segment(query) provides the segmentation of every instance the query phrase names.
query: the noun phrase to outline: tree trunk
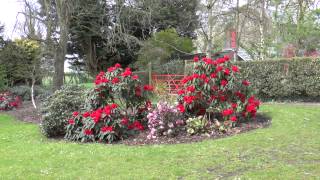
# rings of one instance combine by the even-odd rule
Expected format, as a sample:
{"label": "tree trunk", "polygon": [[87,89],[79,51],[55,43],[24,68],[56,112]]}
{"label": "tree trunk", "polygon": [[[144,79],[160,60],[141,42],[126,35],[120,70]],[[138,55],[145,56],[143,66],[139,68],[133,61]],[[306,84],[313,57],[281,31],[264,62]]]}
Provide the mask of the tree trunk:
{"label": "tree trunk", "polygon": [[259,24],[260,38],[260,55],[259,59],[263,61],[265,59],[264,54],[265,56],[264,51],[265,46],[264,29],[264,23],[263,25],[264,21],[265,7],[265,0],[261,0],[260,18],[259,20],[260,20]]}
{"label": "tree trunk", "polygon": [[58,24],[60,32],[59,35],[60,35],[58,44],[56,48],[55,56],[54,69],[53,86],[54,90],[60,89],[64,82],[64,64],[65,58],[67,51],[67,45],[69,30],[69,26],[68,28],[69,22],[69,15],[70,17],[69,7],[66,1],[64,0],[56,0],[56,8],[58,20]]}
{"label": "tree trunk", "polygon": [[212,54],[212,50],[213,36],[213,17],[212,12],[213,4],[213,0],[209,0],[207,7],[208,11],[208,35],[207,52],[207,56],[211,58]]}
{"label": "tree trunk", "polygon": [[53,86],[54,90],[56,90],[60,89],[64,82],[64,65],[65,57],[67,49],[67,33],[62,31],[67,31],[62,29],[64,29],[65,28],[61,28],[60,39],[58,47],[56,49],[54,65],[54,71],[53,82]]}

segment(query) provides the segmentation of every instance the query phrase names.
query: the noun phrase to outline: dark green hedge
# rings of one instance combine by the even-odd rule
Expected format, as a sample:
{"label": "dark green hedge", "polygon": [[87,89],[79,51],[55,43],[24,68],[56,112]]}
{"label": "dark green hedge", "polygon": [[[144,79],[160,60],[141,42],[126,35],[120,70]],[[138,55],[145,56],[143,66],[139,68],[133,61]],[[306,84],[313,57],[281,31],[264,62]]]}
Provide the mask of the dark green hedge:
{"label": "dark green hedge", "polygon": [[241,67],[242,76],[252,82],[252,85],[257,92],[259,97],[266,100],[274,99],[277,100],[285,99],[291,100],[320,101],[320,58],[316,59],[306,58],[294,58],[290,59],[282,59],[262,61],[240,62],[235,63]]}

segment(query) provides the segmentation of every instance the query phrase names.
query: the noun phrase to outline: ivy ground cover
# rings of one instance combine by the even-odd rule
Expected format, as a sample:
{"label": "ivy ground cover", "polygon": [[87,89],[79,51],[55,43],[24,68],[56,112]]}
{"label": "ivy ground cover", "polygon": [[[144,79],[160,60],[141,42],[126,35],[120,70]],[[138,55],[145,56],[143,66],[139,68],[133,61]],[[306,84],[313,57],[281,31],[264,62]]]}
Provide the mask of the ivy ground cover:
{"label": "ivy ground cover", "polygon": [[203,178],[208,179],[221,178],[232,179],[236,177],[256,179],[317,179],[320,175],[320,106],[280,105],[262,105],[261,111],[271,116],[273,121],[271,128],[260,129],[243,134],[216,140],[209,140],[198,143],[171,145],[136,146],[116,145],[107,145],[95,143],[80,144],[54,140],[49,140],[41,134],[37,125],[24,123],[18,121],[5,114],[0,114],[0,179],[112,179],[195,179]]}

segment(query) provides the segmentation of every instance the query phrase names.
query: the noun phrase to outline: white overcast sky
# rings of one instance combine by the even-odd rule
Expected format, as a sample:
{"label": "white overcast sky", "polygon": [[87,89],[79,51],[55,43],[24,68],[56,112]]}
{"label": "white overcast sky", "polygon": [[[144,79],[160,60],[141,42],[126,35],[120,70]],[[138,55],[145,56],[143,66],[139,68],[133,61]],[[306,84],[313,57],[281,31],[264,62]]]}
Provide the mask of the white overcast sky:
{"label": "white overcast sky", "polygon": [[19,37],[19,33],[17,32],[13,32],[15,26],[17,15],[18,17],[18,12],[21,12],[23,6],[22,5],[21,0],[0,0],[0,22],[5,25],[5,36],[11,38],[15,38]]}

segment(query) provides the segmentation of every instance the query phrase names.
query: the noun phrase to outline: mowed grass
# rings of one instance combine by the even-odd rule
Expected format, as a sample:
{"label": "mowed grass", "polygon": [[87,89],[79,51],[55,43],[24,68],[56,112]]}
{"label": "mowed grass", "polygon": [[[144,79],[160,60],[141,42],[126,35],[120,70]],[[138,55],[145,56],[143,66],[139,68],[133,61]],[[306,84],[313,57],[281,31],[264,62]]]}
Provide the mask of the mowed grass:
{"label": "mowed grass", "polygon": [[228,179],[234,179],[239,177],[243,179],[319,179],[320,175],[320,106],[280,105],[265,105],[260,109],[273,118],[271,127],[217,140],[209,140],[198,143],[173,145],[163,145],[141,146],[137,147],[121,145],[82,144],[53,140],[49,140],[42,136],[37,125],[19,122],[7,115],[0,115],[0,179],[179,179],[213,179],[217,178]]}

